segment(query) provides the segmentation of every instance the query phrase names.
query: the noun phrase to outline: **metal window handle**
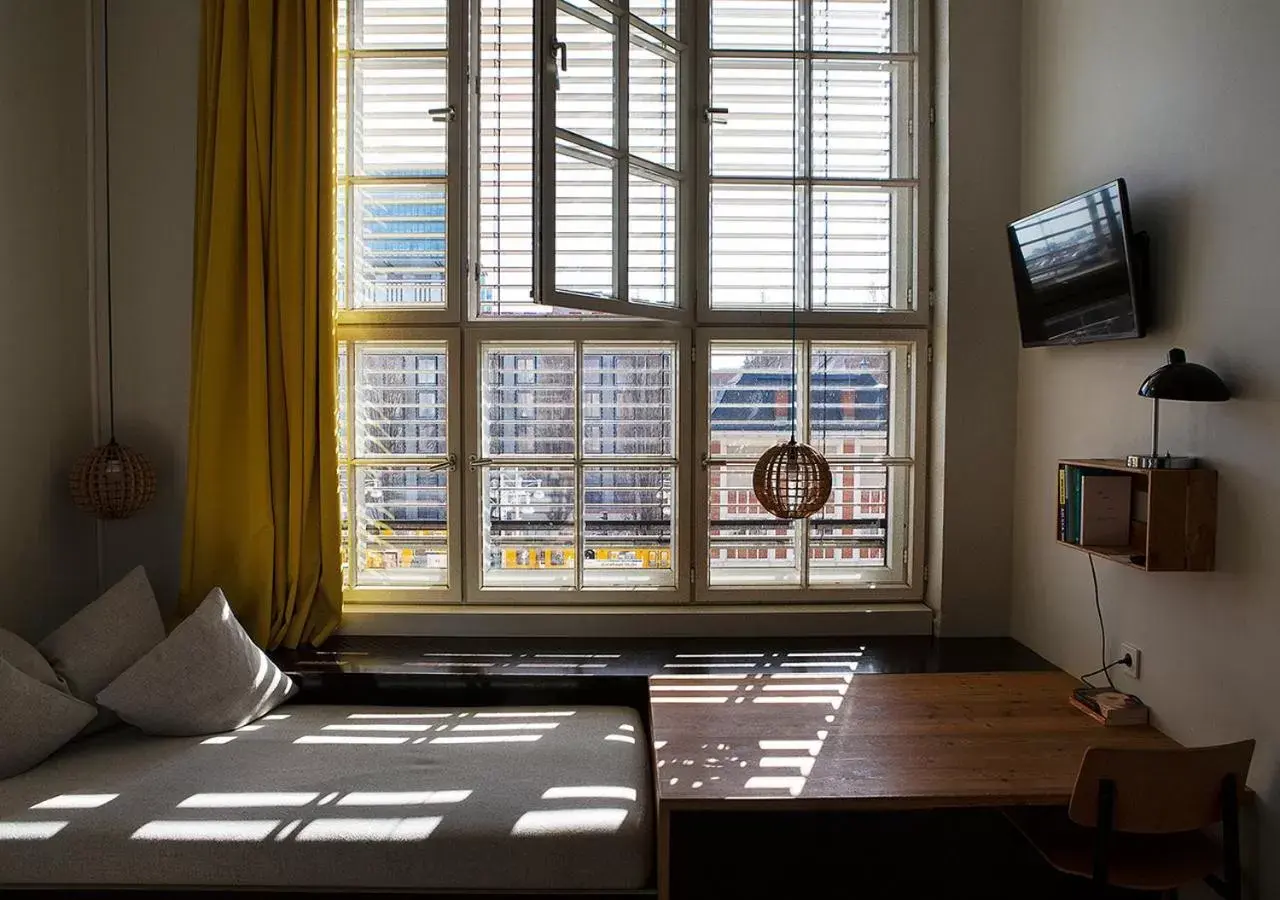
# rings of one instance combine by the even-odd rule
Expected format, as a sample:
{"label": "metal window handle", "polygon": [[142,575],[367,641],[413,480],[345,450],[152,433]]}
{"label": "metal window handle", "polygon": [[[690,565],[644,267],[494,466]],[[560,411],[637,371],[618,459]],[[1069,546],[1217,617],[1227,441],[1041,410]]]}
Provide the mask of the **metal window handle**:
{"label": "metal window handle", "polygon": [[452,123],[455,118],[455,109],[453,105],[431,109],[428,112],[434,122]]}
{"label": "metal window handle", "polygon": [[566,72],[568,68],[567,61],[567,45],[564,41],[554,40],[552,44],[553,54],[558,54],[559,58],[559,69]]}
{"label": "metal window handle", "polygon": [[709,124],[727,124],[727,118],[717,118],[717,116],[725,117],[730,113],[728,107],[709,107],[704,108],[704,119]]}
{"label": "metal window handle", "polygon": [[492,464],[492,459],[479,457],[473,453],[468,456],[468,465],[471,470],[476,470],[484,466]]}
{"label": "metal window handle", "polygon": [[447,470],[451,472],[456,471],[457,461],[456,454],[450,453],[445,461],[440,462],[427,467],[427,471],[434,471]]}

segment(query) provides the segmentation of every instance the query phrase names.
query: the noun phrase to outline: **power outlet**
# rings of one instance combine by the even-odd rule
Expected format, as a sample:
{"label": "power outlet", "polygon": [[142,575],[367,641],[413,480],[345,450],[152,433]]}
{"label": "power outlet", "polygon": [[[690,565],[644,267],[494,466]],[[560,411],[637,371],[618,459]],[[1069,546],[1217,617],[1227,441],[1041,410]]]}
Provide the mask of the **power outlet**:
{"label": "power outlet", "polygon": [[1128,665],[1122,664],[1116,668],[1135,680],[1140,678],[1142,650],[1131,643],[1121,643],[1119,657],[1130,656],[1130,662]]}

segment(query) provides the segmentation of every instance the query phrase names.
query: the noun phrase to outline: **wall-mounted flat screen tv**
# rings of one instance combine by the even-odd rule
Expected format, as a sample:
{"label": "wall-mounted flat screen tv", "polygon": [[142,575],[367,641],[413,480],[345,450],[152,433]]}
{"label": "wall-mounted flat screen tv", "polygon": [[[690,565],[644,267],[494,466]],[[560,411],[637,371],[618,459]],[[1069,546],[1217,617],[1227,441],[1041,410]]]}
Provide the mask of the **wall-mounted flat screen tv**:
{"label": "wall-mounted flat screen tv", "polygon": [[1022,219],[1007,226],[1023,347],[1070,345],[1140,337],[1144,335],[1147,245],[1145,233],[1133,232],[1125,180],[1118,179]]}

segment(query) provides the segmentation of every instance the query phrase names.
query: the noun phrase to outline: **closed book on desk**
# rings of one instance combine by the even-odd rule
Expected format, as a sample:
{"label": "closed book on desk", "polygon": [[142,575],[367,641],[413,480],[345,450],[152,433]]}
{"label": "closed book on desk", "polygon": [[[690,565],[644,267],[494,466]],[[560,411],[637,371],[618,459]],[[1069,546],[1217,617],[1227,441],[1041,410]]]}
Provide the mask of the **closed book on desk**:
{"label": "closed book on desk", "polygon": [[1132,481],[1128,476],[1086,475],[1081,479],[1080,498],[1080,543],[1085,546],[1106,547],[1127,547],[1130,542],[1130,521]]}
{"label": "closed book on desk", "polygon": [[1149,710],[1138,697],[1109,688],[1080,687],[1076,689],[1070,698],[1070,703],[1078,709],[1102,724],[1111,726],[1148,724]]}

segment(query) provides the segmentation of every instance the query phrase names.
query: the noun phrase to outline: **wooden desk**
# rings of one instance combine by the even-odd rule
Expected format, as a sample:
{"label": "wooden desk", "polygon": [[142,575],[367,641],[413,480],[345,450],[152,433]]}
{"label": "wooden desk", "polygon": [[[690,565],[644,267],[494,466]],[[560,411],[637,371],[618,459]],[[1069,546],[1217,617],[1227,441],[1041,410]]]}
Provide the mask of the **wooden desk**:
{"label": "wooden desk", "polygon": [[1136,747],[1177,747],[1176,743],[1152,727],[1104,728],[1069,706],[1066,699],[1079,681],[1061,672],[952,674],[857,675],[828,668],[823,671],[764,671],[720,677],[711,672],[694,676],[658,675],[649,680],[659,816],[659,897],[669,897],[670,817],[700,810],[780,809],[885,810],[1067,804],[1084,751],[1091,746]]}

